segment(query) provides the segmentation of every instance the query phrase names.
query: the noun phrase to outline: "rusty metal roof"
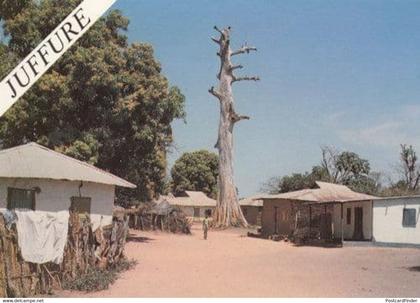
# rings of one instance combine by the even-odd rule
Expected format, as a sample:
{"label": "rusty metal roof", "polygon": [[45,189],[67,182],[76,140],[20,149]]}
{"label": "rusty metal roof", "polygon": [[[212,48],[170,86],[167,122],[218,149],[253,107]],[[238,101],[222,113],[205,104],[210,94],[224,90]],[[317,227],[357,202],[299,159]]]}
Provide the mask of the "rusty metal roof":
{"label": "rusty metal roof", "polygon": [[241,199],[239,201],[240,206],[247,206],[262,207],[263,205],[263,200],[259,198],[262,195],[257,195],[259,194],[253,196]]}
{"label": "rusty metal roof", "polygon": [[258,197],[261,199],[275,199],[294,200],[306,202],[312,202],[325,203],[340,202],[363,201],[368,201],[372,200],[379,199],[378,197],[361,193],[356,192],[347,187],[347,186],[317,181],[316,184],[319,188],[311,189],[305,189],[296,191],[273,195],[263,195]]}
{"label": "rusty metal roof", "polygon": [[187,191],[185,192],[186,196],[179,197],[175,197],[171,194],[170,194],[166,196],[161,196],[159,200],[157,201],[166,201],[170,203],[171,205],[180,206],[203,207],[215,207],[217,202],[213,199],[209,198],[207,195],[200,191]]}
{"label": "rusty metal roof", "polygon": [[130,188],[136,188],[136,185],[87,163],[75,159],[49,149],[34,142],[8,149],[0,150],[0,178],[24,178],[47,179],[57,180],[82,181],[113,185]]}

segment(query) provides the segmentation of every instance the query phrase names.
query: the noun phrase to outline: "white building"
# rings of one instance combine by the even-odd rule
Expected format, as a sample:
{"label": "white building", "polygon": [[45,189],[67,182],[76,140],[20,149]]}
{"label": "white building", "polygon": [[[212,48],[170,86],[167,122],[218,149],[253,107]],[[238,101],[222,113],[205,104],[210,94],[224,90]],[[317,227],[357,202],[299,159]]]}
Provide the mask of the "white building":
{"label": "white building", "polygon": [[17,208],[56,212],[72,208],[76,211],[89,213],[95,230],[100,225],[104,226],[112,223],[112,216],[115,194],[115,186],[135,188],[135,185],[107,172],[86,163],[56,152],[35,143],[31,143],[0,151],[0,208],[12,209]]}
{"label": "white building", "polygon": [[373,241],[374,241],[380,244],[384,243],[400,245],[403,244],[420,245],[420,224],[419,220],[420,214],[420,196],[409,196],[407,197],[391,197],[375,200],[373,204]]}

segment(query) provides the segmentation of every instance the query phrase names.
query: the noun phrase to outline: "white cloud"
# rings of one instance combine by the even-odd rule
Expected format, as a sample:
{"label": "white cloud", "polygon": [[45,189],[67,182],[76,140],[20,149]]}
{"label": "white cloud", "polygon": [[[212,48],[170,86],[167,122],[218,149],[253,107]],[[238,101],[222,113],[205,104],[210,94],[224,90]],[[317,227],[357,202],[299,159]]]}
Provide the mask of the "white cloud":
{"label": "white cloud", "polygon": [[346,142],[351,144],[360,145],[389,146],[398,146],[402,143],[409,143],[415,140],[420,140],[420,137],[414,138],[410,136],[403,122],[386,122],[383,123],[364,128],[360,128],[348,129],[337,130],[337,133],[340,139]]}
{"label": "white cloud", "polygon": [[398,148],[400,144],[405,144],[420,145],[420,104],[410,104],[408,105],[402,105],[399,109],[389,112],[371,120],[362,113],[358,112],[353,112],[347,113],[344,117],[343,112],[339,112],[327,115],[325,119],[328,123],[328,127],[333,130],[339,139],[346,143],[358,146],[387,148],[387,150]]}

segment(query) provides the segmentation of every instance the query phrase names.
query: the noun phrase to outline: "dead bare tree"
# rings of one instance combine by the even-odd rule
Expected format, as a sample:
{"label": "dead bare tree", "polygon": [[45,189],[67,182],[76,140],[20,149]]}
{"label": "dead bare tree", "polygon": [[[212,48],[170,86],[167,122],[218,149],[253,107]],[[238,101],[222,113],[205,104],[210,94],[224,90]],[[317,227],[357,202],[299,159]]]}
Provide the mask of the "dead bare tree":
{"label": "dead bare tree", "polygon": [[234,65],[231,60],[233,56],[251,53],[249,52],[258,50],[254,47],[244,45],[238,50],[232,51],[230,45],[230,40],[231,28],[228,27],[222,30],[215,26],[214,28],[220,35],[219,39],[213,38],[211,39],[220,46],[217,54],[220,58],[220,70],[217,76],[219,80],[219,84],[218,88],[213,87],[208,91],[220,101],[220,117],[218,139],[215,146],[219,152],[219,177],[218,181],[219,189],[216,209],[214,213],[214,222],[216,227],[241,226],[247,226],[247,222],[240,208],[238,201],[237,193],[233,177],[233,130],[236,123],[242,120],[246,120],[250,117],[237,114],[234,108],[234,99],[232,89],[232,84],[241,81],[258,81],[259,77],[239,77],[234,74],[235,70],[244,68],[242,65]]}
{"label": "dead bare tree", "polygon": [[325,175],[326,181],[333,183],[338,183],[339,175],[339,171],[337,168],[337,162],[339,154],[339,152],[335,147],[331,146],[328,146],[324,145],[326,146],[321,146],[322,158],[321,162],[321,166],[325,171]]}
{"label": "dead bare tree", "polygon": [[408,146],[405,144],[401,144],[400,161],[400,171],[406,186],[407,190],[411,191],[415,191],[418,189],[420,180],[420,167],[417,161],[418,159],[415,151],[412,145]]}

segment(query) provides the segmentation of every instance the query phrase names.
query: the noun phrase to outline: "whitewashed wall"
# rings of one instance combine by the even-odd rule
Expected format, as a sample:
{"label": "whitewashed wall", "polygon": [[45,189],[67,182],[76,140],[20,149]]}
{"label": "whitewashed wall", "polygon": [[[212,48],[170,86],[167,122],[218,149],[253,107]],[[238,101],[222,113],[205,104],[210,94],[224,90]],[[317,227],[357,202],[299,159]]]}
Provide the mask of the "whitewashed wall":
{"label": "whitewashed wall", "polygon": [[[0,208],[7,208],[7,199],[8,187],[24,189],[32,189],[38,186],[42,191],[36,194],[36,210],[55,212],[63,210],[68,210],[71,205],[71,197],[79,197],[79,191],[80,182],[65,181],[41,179],[20,179],[0,178]],[[112,223],[112,216],[115,194],[115,186],[88,182],[83,182],[83,185],[80,189],[80,193],[82,197],[91,197],[91,219],[95,228],[101,221],[101,225],[106,225]]]}
{"label": "whitewashed wall", "polygon": [[[188,206],[178,206],[184,213],[187,217],[194,217],[194,208],[196,207]],[[214,212],[215,208],[216,207],[197,207],[201,210],[200,211],[199,217],[200,219],[205,217],[205,211],[209,209],[213,212],[212,213]]]}
{"label": "whitewashed wall", "polygon": [[[376,242],[404,244],[420,244],[420,223],[419,219],[420,213],[420,197],[415,197],[413,198],[393,198],[382,200],[378,200],[374,201],[373,212],[374,219],[373,220],[373,237]],[[416,209],[417,223],[416,227],[404,227],[402,223],[403,221],[403,211],[404,207]]]}
{"label": "whitewashed wall", "polygon": [[[344,239],[352,239],[354,232],[355,212],[354,207],[363,207],[363,235],[366,240],[370,240],[372,237],[372,204],[371,200],[366,202],[354,202],[344,203],[343,210],[343,216],[344,214],[343,223],[344,221],[343,229]],[[337,204],[334,207],[333,221],[334,235],[335,238],[341,238],[341,205]],[[351,208],[351,220],[350,224],[347,224],[347,208]]]}

